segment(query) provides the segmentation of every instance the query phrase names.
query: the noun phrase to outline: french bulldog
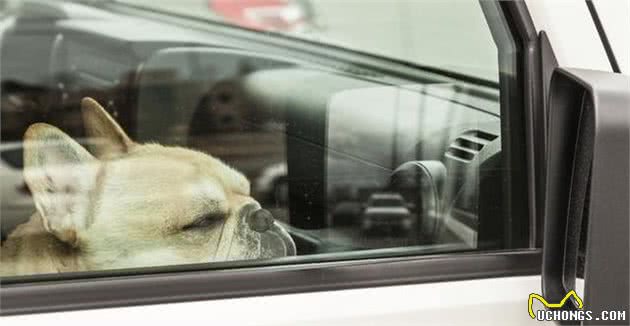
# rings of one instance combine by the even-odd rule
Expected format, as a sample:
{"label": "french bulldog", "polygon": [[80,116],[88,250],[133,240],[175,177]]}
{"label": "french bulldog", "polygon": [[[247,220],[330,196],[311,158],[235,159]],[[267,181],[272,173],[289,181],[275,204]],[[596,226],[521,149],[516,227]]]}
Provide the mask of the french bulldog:
{"label": "french bulldog", "polygon": [[56,127],[42,123],[31,124],[24,136],[24,179],[34,199],[36,211],[27,222],[18,226],[1,246],[0,275],[5,276],[88,271],[280,257],[295,254],[295,245],[290,236],[250,194],[250,183],[242,174],[210,155],[187,148],[135,143],[116,122],[94,99],[83,98],[81,107],[86,133],[91,141],[86,148]]}

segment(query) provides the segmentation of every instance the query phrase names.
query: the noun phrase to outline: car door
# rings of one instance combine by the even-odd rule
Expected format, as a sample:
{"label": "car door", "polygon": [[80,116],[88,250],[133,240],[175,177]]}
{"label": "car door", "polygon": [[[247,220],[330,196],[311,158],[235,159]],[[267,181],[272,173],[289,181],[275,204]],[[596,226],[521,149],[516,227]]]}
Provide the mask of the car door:
{"label": "car door", "polygon": [[[547,39],[538,35],[524,3],[495,1],[339,2],[311,1],[308,32],[259,29],[277,25],[265,20],[238,24],[227,19],[217,22],[207,6],[139,1],[99,2],[70,1],[55,3],[28,1],[4,21],[2,39],[2,139],[20,142],[26,129],[35,122],[46,122],[78,140],[90,136],[80,105],[82,97],[93,97],[135,142],[189,148],[219,158],[248,179],[252,197],[275,218],[274,224],[289,233],[297,254],[285,257],[178,263],[151,250],[116,264],[52,273],[23,272],[2,278],[2,313],[15,323],[31,322],[39,318],[113,321],[157,317],[164,323],[195,319],[237,324],[393,323],[398,324],[541,324],[527,313],[529,294],[540,293],[546,177],[546,96],[554,62]],[[121,257],[142,238],[161,247],[161,238],[109,229],[108,238],[125,242],[100,249]],[[154,192],[165,192],[168,188],[146,189],[130,178],[126,183],[137,191],[120,197],[119,211],[128,197],[147,202]],[[366,214],[371,197],[403,198],[405,204]],[[172,192],[158,203],[182,216],[191,208],[178,199],[182,192]],[[83,261],[102,254],[78,247],[71,253]],[[3,227],[3,252],[18,237]],[[245,19],[267,19],[254,4]],[[85,243],[103,243],[104,234],[91,232]],[[124,231],[133,228],[120,216]],[[141,221],[154,223],[147,211]],[[27,315],[36,312],[57,312],[43,315]],[[96,157],[95,147],[85,146]],[[169,247],[183,246],[175,240]]]}

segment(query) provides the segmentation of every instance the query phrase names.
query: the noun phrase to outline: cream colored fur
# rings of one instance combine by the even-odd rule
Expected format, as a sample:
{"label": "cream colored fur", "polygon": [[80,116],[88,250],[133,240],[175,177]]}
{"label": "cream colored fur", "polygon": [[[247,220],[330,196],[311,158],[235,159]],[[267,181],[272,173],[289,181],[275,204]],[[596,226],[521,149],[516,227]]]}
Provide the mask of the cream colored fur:
{"label": "cream colored fur", "polygon": [[[28,222],[20,226],[10,234],[1,249],[0,274],[4,276],[67,272],[184,264],[240,259],[256,258],[260,251],[260,237],[246,227],[239,212],[246,205],[259,205],[250,195],[250,185],[245,177],[219,160],[200,152],[176,147],[167,147],[156,144],[138,144],[130,140],[121,128],[96,101],[86,98],[81,103],[87,134],[93,141],[88,151],[56,127],[40,123],[32,125],[25,134],[25,179],[33,195],[37,210]],[[209,215],[211,223],[204,227],[189,227]]]}

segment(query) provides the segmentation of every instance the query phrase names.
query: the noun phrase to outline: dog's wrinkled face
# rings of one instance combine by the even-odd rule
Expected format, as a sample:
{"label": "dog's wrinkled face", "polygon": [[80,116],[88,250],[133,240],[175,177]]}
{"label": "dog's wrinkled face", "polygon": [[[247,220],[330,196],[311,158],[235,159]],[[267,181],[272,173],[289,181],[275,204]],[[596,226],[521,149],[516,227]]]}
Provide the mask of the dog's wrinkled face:
{"label": "dog's wrinkled face", "polygon": [[274,222],[270,213],[261,208],[251,196],[249,182],[243,175],[211,156],[188,149],[150,144],[136,144],[130,139],[100,105],[91,99],[83,99],[82,106],[86,130],[90,140],[90,152],[57,128],[44,124],[37,124],[30,127],[25,136],[25,179],[31,190],[39,213],[43,219],[46,230],[80,251],[87,264],[97,269],[123,268],[276,257],[295,254],[294,244],[286,232]]}

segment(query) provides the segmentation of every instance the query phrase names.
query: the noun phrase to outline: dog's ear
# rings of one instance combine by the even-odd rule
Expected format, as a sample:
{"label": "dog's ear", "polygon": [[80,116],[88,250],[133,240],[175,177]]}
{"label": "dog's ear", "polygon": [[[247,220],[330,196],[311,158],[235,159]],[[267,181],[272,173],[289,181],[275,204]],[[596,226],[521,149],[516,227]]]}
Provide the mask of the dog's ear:
{"label": "dog's ear", "polygon": [[37,210],[43,220],[46,230],[61,240],[73,246],[77,246],[79,232],[87,228],[91,222],[86,210],[90,205],[90,195],[93,191],[97,175],[99,161],[95,158],[84,148],[59,129],[43,123],[38,123],[29,127],[24,136],[24,178],[33,196]]}
{"label": "dog's ear", "polygon": [[85,129],[87,134],[93,141],[90,147],[93,153],[99,158],[111,156],[116,156],[122,154],[127,153],[134,144],[132,140],[127,135],[123,130],[101,105],[92,98],[87,97],[82,99],[81,104],[82,113]]}

